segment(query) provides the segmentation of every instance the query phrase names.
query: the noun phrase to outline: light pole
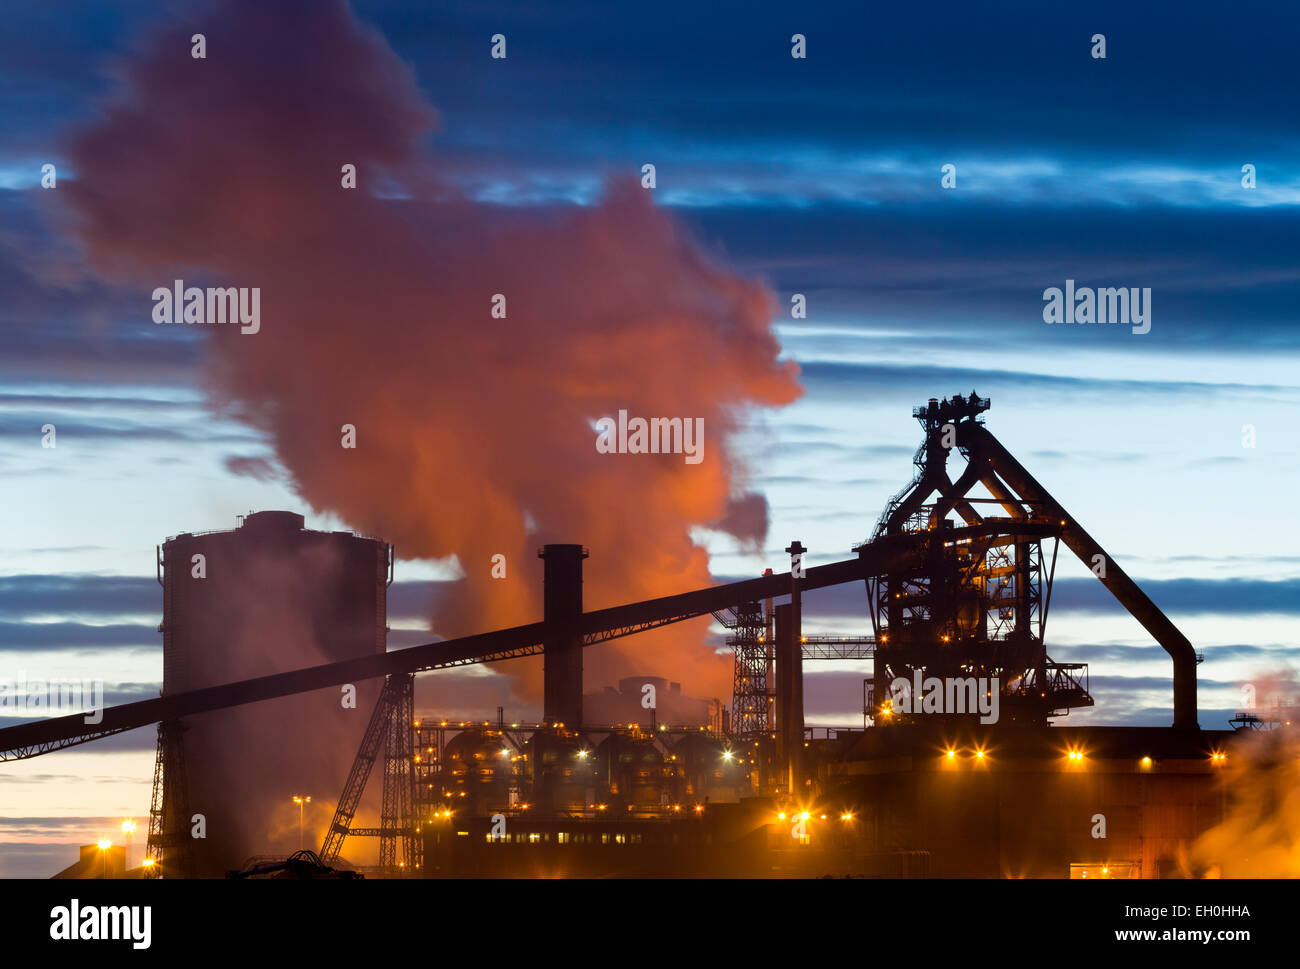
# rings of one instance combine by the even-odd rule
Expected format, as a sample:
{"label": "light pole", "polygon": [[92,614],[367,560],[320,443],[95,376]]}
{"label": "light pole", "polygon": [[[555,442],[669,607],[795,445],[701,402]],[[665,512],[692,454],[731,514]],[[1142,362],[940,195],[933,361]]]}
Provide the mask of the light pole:
{"label": "light pole", "polygon": [[111,841],[107,840],[102,840],[97,843],[100,850],[103,861],[103,869],[102,878],[107,880],[108,856],[107,851],[111,846]]}
{"label": "light pole", "polygon": [[303,835],[303,817],[304,805],[311,802],[311,796],[300,796],[294,795],[291,800],[299,806],[300,850],[305,847]]}
{"label": "light pole", "polygon": [[130,853],[131,843],[131,835],[136,829],[136,824],[133,820],[127,819],[122,822],[121,828],[124,834],[124,869],[129,870]]}

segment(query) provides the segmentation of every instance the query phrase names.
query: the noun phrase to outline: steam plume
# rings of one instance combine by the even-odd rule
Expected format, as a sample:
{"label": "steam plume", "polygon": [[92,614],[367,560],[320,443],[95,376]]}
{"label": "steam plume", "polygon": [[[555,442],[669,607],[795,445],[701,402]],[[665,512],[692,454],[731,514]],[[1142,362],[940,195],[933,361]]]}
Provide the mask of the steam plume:
{"label": "steam plume", "polygon": [[[753,407],[787,405],[801,392],[770,327],[775,305],[767,289],[718,267],[637,183],[611,183],[600,205],[555,210],[503,210],[465,200],[445,178],[427,144],[439,117],[384,39],[355,20],[345,4],[234,2],[161,30],[120,70],[121,90],[70,144],[76,181],[67,186],[73,224],[93,264],[109,278],[141,287],[140,327],[150,327],[148,293],[171,282],[261,288],[261,332],[245,336],[234,326],[209,326],[208,386],[216,406],[266,433],[305,503],[393,542],[402,557],[458,558],[466,579],[433,617],[436,632],[449,636],[540,619],[540,543],[581,542],[592,549],[585,588],[589,609],[708,584],[708,559],[691,529],[712,526],[754,545],[767,533],[766,503],[746,491],[744,469],[730,442]],[[603,646],[586,657],[593,684],[655,667],[702,693],[728,690],[726,662],[702,647],[702,622],[690,628]],[[621,409],[633,416],[704,418],[705,461],[688,466],[680,455],[598,455],[592,423]],[[191,58],[191,33],[206,34],[207,59]],[[491,556],[506,555],[507,579],[491,578]],[[357,167],[358,189],[340,186],[344,164]],[[507,318],[490,317],[494,293],[507,297]],[[339,446],[344,423],[356,426],[357,448]]]}

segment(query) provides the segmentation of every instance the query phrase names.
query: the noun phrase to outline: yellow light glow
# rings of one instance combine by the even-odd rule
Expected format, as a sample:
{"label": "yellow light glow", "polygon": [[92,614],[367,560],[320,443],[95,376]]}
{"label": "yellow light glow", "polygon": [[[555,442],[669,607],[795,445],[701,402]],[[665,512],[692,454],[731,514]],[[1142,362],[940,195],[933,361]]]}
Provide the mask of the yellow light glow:
{"label": "yellow light glow", "polygon": [[145,858],[142,863],[143,867],[151,867],[155,864],[155,860],[151,858]]}
{"label": "yellow light glow", "polygon": [[107,840],[102,840],[97,843],[100,850],[106,850],[112,845],[111,841]]}

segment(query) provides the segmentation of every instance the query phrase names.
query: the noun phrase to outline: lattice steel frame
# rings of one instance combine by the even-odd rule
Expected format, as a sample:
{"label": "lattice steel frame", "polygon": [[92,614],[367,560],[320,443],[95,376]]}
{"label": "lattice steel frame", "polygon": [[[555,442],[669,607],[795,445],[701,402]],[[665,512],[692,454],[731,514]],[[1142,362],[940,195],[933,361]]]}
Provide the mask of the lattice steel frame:
{"label": "lattice steel frame", "polygon": [[188,804],[188,783],[182,738],[185,727],[180,720],[167,720],[159,724],[146,856],[154,861],[146,876],[153,878],[166,877],[195,877],[195,862]]}
{"label": "lattice steel frame", "polygon": [[766,737],[770,728],[770,711],[774,696],[768,677],[768,646],[765,635],[767,624],[760,603],[752,602],[729,610],[732,618],[727,624],[734,632],[726,641],[734,650],[735,657],[733,695],[731,715],[731,733],[736,740],[751,741]]}
{"label": "lattice steel frame", "polygon": [[397,686],[394,692],[385,733],[385,747],[381,818],[380,852],[379,865],[389,875],[420,873],[421,855],[413,810],[415,802],[415,774],[413,761],[416,745],[414,714],[414,674],[405,674],[397,677]]}

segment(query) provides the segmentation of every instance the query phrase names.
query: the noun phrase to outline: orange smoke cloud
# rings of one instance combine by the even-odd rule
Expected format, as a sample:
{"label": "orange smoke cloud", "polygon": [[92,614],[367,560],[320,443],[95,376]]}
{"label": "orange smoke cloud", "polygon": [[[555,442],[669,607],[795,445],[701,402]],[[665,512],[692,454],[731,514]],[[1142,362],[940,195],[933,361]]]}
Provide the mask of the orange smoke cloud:
{"label": "orange smoke cloud", "polygon": [[1224,820],[1201,836],[1192,847],[1191,856],[1196,868],[1216,870],[1223,877],[1300,877],[1300,738],[1295,727],[1252,733],[1235,744],[1222,779],[1226,809]]}
{"label": "orange smoke cloud", "polygon": [[[681,591],[710,583],[706,551],[691,537],[693,527],[711,527],[756,545],[767,533],[766,503],[746,490],[745,470],[731,442],[754,408],[786,405],[799,395],[796,366],[783,360],[770,324],[775,304],[766,287],[721,269],[636,183],[611,185],[599,206],[524,211],[473,204],[439,177],[438,158],[423,147],[439,118],[383,38],[355,21],[344,3],[231,2],[208,17],[163,29],[120,72],[122,90],[70,144],[76,179],[66,186],[71,219],[92,263],[110,278],[141,287],[139,326],[151,328],[149,293],[179,278],[187,285],[261,288],[261,332],[209,324],[207,384],[216,407],[265,432],[305,502],[394,543],[403,558],[458,558],[466,578],[436,611],[434,629],[446,637],[535,620],[541,616],[540,543],[580,542],[592,549],[584,584],[588,609]],[[703,646],[704,622],[588,650],[589,688],[632,673],[661,672],[706,695],[726,695],[729,664]],[[704,461],[688,465],[681,455],[599,454],[593,423],[622,409],[634,416],[704,419]],[[190,34],[206,33],[207,59],[191,58]],[[356,165],[357,189],[341,187],[341,168]],[[492,556],[506,555],[506,579],[492,578]],[[345,423],[356,427],[356,449],[340,447]],[[490,314],[495,294],[506,296],[506,319]]]}
{"label": "orange smoke cloud", "polygon": [[1252,710],[1269,729],[1240,732],[1221,778],[1225,809],[1223,821],[1202,835],[1194,844],[1190,853],[1194,867],[1216,871],[1223,877],[1300,877],[1300,725],[1294,718],[1300,711],[1300,686],[1292,669],[1283,668],[1256,674],[1249,679],[1256,701]]}

